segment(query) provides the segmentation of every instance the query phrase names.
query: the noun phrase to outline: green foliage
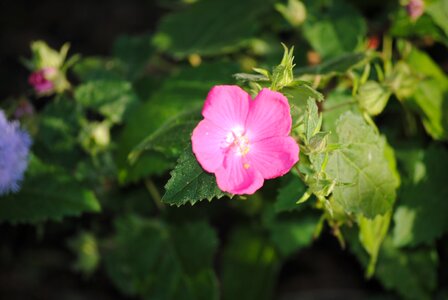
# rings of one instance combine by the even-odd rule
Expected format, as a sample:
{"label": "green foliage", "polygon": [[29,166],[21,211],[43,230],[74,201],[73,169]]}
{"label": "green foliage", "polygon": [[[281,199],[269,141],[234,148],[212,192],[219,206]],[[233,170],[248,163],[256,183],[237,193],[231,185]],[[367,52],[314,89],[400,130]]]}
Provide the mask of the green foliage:
{"label": "green foliage", "polygon": [[367,268],[366,273],[367,277],[371,277],[374,273],[376,264],[381,247],[382,243],[388,232],[392,214],[389,212],[384,215],[379,215],[372,219],[368,219],[362,216],[360,216],[358,220],[359,226],[359,239],[364,248],[370,256],[370,261]]}
{"label": "green foliage", "polygon": [[214,198],[221,198],[225,194],[217,187],[215,176],[204,171],[197,161],[191,149],[191,145],[189,145],[179,159],[177,166],[171,173],[171,177],[165,186],[166,192],[162,199],[163,202],[173,205],[179,206],[187,203],[194,204],[199,201],[206,199],[210,201]]}
{"label": "green foliage", "polygon": [[130,106],[136,104],[138,100],[137,96],[133,90],[132,85],[130,82],[118,80],[99,80],[95,81],[91,81],[78,87],[75,92],[75,100],[83,106],[83,107],[91,109],[101,114],[113,123],[120,123],[125,117],[125,115]]}
{"label": "green foliage", "polygon": [[[57,94],[33,95],[26,91],[18,97],[2,101],[1,108],[10,120],[18,119],[32,139],[30,163],[19,192],[0,197],[0,221],[19,225],[4,224],[0,259],[8,276],[13,269],[12,278],[42,278],[51,280],[53,270],[71,270],[66,266],[47,265],[60,259],[93,283],[100,279],[98,288],[112,284],[123,296],[138,299],[286,299],[293,273],[315,286],[312,270],[295,266],[306,260],[310,266],[323,266],[328,273],[338,255],[328,255],[333,249],[326,240],[335,238],[342,248],[351,249],[363,265],[366,279],[375,278],[379,296],[389,291],[401,299],[442,299],[448,290],[447,275],[448,192],[445,177],[448,166],[448,86],[446,51],[448,43],[447,0],[427,0],[421,17],[412,17],[406,9],[407,1],[299,0],[158,0],[151,4],[157,16],[143,35],[118,37],[108,56],[73,57],[67,61],[67,43],[57,52],[41,41],[32,44],[32,59],[23,61],[31,71],[56,66],[62,89]],[[264,87],[285,94],[291,107],[292,126],[290,134],[300,146],[300,161],[282,178],[268,180],[254,195],[227,195],[218,188],[215,175],[204,171],[191,150],[191,133],[203,117],[200,112],[208,93],[214,85],[235,84],[237,80],[253,97]],[[21,274],[22,255],[32,252],[32,273]],[[37,252],[20,247],[35,244],[34,230],[19,223],[35,225],[39,246]],[[330,262],[308,259],[321,251]],[[6,176],[2,173],[2,136],[0,132],[0,181]],[[313,251],[304,251],[317,239],[325,239],[313,245]],[[302,295],[310,291],[306,281]],[[71,260],[66,260],[68,248],[72,253]],[[111,282],[105,282],[105,272]],[[223,197],[227,200],[210,202]]]}
{"label": "green foliage", "polygon": [[362,53],[349,53],[345,54],[336,56],[336,57],[324,60],[322,63],[315,66],[309,67],[298,67],[295,71],[295,75],[299,75],[298,76],[307,74],[312,75],[333,75],[344,74],[346,73],[356,66],[364,64],[369,58],[366,54]]}
{"label": "green foliage", "polygon": [[423,79],[419,83],[409,101],[419,109],[415,110],[421,115],[424,127],[427,131],[434,139],[441,140],[448,140],[448,79],[441,68],[431,59],[429,55],[414,48],[407,57],[407,61],[413,71],[420,75]]}
{"label": "green foliage", "polygon": [[448,15],[448,1],[444,0],[437,0],[439,1],[434,1],[427,6],[425,10],[427,14],[431,16],[436,25],[438,25],[444,32],[446,37],[448,37],[448,25],[447,21]]}
{"label": "green foliage", "polygon": [[390,97],[392,92],[386,87],[375,81],[370,80],[360,86],[358,91],[357,98],[359,102],[360,106],[362,110],[367,112],[369,115],[374,116],[379,115],[384,109]]}
{"label": "green foliage", "polygon": [[[386,289],[394,290],[404,299],[431,299],[437,282],[437,277],[436,268],[438,261],[437,251],[426,248],[414,249],[401,249],[394,247],[391,237],[387,237],[382,245],[378,259],[375,276]],[[365,266],[367,264],[367,260],[362,249],[360,244],[354,240],[351,241],[352,250],[358,257]]]}
{"label": "green foliage", "polygon": [[151,43],[151,36],[120,36],[116,41],[113,47],[113,51],[114,57],[118,58],[123,64],[125,76],[131,80],[136,78],[143,73],[144,69],[148,63],[151,56],[153,54],[154,48]]}
{"label": "green foliage", "polygon": [[205,222],[193,222],[181,225],[169,225],[160,221],[140,219],[131,215],[116,221],[116,236],[111,240],[112,245],[105,257],[108,275],[123,293],[130,295],[138,295],[145,299],[218,299],[218,294],[216,278],[212,268],[212,262],[218,243],[216,235],[212,228]]}
{"label": "green foliage", "polygon": [[298,178],[294,176],[289,176],[283,180],[284,184],[278,189],[278,193],[276,201],[274,207],[276,212],[279,212],[295,210],[299,208],[296,204],[297,200],[306,192],[306,187],[304,183]]}
{"label": "green foliage", "polygon": [[229,241],[224,250],[222,268],[222,300],[238,299],[245,300],[272,299],[275,281],[279,266],[279,260],[274,247],[262,234],[246,229],[238,229],[232,233]]}
{"label": "green foliage", "polygon": [[354,51],[361,44],[362,40],[366,33],[366,22],[358,12],[350,5],[342,1],[330,1],[329,5],[327,1],[313,1],[309,6],[307,19],[304,24],[303,32],[306,39],[319,54],[324,58],[335,57],[342,54]]}
{"label": "green foliage", "polygon": [[0,197],[0,221],[6,221],[14,223],[37,223],[49,220],[60,221],[65,217],[74,216],[78,216],[82,213],[87,212],[100,212],[101,208],[97,199],[91,190],[87,189],[77,182],[66,172],[53,166],[44,164],[36,158],[33,158],[25,181],[19,194],[15,194],[5,197]]}
{"label": "green foliage", "polygon": [[263,19],[263,14],[267,12],[271,7],[272,3],[268,0],[259,1],[257,0],[248,0],[243,2],[236,0],[213,0],[209,1],[200,1],[186,10],[168,15],[161,21],[159,28],[153,40],[156,47],[173,55],[179,58],[183,58],[191,54],[195,54],[208,56],[213,55],[234,52],[249,44],[250,40],[255,37]]}
{"label": "green foliage", "polygon": [[154,132],[146,138],[130,153],[129,158],[131,163],[136,161],[143,151],[153,150],[161,152],[168,156],[178,157],[180,154],[190,142],[190,134],[202,118],[199,107],[181,113],[170,118]]}
{"label": "green foliage", "polygon": [[98,246],[98,242],[96,238],[92,233],[86,232],[81,232],[79,235],[69,240],[68,244],[71,249],[77,256],[77,260],[74,265],[74,269],[82,273],[86,276],[91,276],[95,272],[99,265],[100,260],[100,256]]}
{"label": "green foliage", "polygon": [[385,142],[383,138],[360,117],[350,112],[347,112],[341,116],[336,125],[336,131],[337,141],[342,147],[330,153],[326,170],[329,177],[337,182],[333,195],[335,201],[339,203],[347,212],[360,213],[368,218],[372,218],[379,214],[384,214],[390,210],[395,200],[398,183],[391,170],[388,162],[385,156]]}
{"label": "green foliage", "polygon": [[448,221],[446,217],[446,212],[448,209],[448,205],[445,200],[448,196],[448,188],[444,179],[444,175],[448,167],[448,151],[440,147],[432,146],[425,150],[421,149],[409,150],[403,151],[399,157],[399,162],[406,165],[406,176],[407,180],[404,183],[399,195],[400,201],[395,213],[394,218],[395,225],[394,230],[394,244],[398,246],[414,246],[420,244],[432,244],[435,240],[448,231]]}

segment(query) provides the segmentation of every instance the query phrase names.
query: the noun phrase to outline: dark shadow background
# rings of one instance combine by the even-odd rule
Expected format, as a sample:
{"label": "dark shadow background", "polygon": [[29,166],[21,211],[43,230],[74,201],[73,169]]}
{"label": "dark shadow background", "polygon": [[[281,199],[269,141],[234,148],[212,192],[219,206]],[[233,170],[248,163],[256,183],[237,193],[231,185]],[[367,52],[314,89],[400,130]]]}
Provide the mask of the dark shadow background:
{"label": "dark shadow background", "polygon": [[64,42],[71,42],[71,53],[81,53],[85,55],[108,55],[115,39],[121,34],[140,34],[154,31],[157,23],[164,10],[153,0],[134,0],[130,1],[116,0],[78,0],[74,1],[46,0],[37,1],[29,0],[1,0],[0,5],[0,99],[10,96],[15,96],[28,89],[27,80],[28,72],[20,62],[18,57],[30,57],[29,45],[31,41],[39,39],[45,40],[51,47],[59,49]]}

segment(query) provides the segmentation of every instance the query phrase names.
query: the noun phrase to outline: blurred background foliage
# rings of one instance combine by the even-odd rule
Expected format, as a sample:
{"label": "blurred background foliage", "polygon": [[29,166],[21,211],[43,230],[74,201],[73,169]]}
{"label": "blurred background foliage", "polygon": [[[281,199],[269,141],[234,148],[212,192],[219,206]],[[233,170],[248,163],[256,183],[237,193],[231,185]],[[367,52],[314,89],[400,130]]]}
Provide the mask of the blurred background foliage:
{"label": "blurred background foliage", "polygon": [[[0,5],[2,28],[0,55],[0,106],[11,116],[17,117],[34,138],[28,171],[20,193],[0,198],[0,297],[6,299],[390,299],[445,299],[448,294],[448,210],[445,171],[448,167],[448,59],[448,1],[427,0],[420,14],[410,11],[409,1],[287,0],[199,0],[31,2],[5,0]],[[198,189],[193,192],[174,179],[164,188],[179,158],[178,173],[196,174],[198,186],[213,186],[214,181],[191,162],[192,154],[184,150],[200,117],[197,113],[212,85],[242,83],[249,89],[256,89],[259,77],[253,77],[253,67],[270,69],[279,63],[283,53],[280,43],[295,47],[295,77],[310,83],[310,89],[283,89],[293,107],[293,116],[322,112],[322,129],[336,133],[318,140],[305,136],[312,165],[321,159],[312,152],[327,142],[356,145],[329,157],[327,174],[335,177],[338,155],[350,154],[356,163],[364,162],[367,151],[379,159],[365,172],[375,180],[371,183],[356,182],[368,191],[389,183],[388,200],[380,203],[378,194],[364,194],[362,204],[351,201],[350,186],[331,186],[331,182],[298,181],[296,172],[266,183],[262,190],[246,199],[225,197],[217,190]],[[28,72],[18,57],[32,57],[28,46],[32,40],[44,40],[55,50],[70,41],[69,57],[80,54],[66,75],[72,87],[56,95],[37,97],[27,82]],[[316,206],[316,199],[329,190],[338,204],[332,208]],[[295,202],[312,187],[311,200],[297,206]],[[348,166],[344,170],[346,181],[361,173]],[[319,101],[313,113],[307,103],[309,95]],[[135,163],[129,155],[134,149],[143,150]],[[198,202],[218,195],[219,200]]]}

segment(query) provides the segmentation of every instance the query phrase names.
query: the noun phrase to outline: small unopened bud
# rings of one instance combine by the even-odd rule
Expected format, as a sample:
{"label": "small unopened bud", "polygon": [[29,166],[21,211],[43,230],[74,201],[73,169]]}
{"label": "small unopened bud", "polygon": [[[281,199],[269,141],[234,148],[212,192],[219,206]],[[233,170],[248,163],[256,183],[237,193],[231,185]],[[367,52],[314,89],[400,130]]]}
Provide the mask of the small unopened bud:
{"label": "small unopened bud", "polygon": [[54,77],[57,72],[58,71],[54,68],[52,67],[48,67],[31,73],[28,79],[29,84],[34,88],[35,92],[39,95],[48,95],[53,93],[54,91],[54,84],[51,79]]}
{"label": "small unopened bud", "polygon": [[406,10],[410,18],[414,21],[416,21],[424,12],[424,4],[423,0],[410,0],[406,6]]}

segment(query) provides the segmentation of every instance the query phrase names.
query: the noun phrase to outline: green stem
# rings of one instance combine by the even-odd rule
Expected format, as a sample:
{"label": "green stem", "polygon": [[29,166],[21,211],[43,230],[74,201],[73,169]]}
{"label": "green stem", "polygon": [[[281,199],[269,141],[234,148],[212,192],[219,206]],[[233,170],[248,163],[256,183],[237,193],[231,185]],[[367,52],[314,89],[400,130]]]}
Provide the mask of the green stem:
{"label": "green stem", "polygon": [[159,211],[163,211],[165,210],[165,206],[162,202],[161,199],[162,199],[160,194],[156,186],[152,180],[148,178],[148,179],[145,180],[144,183],[154,202]]}

